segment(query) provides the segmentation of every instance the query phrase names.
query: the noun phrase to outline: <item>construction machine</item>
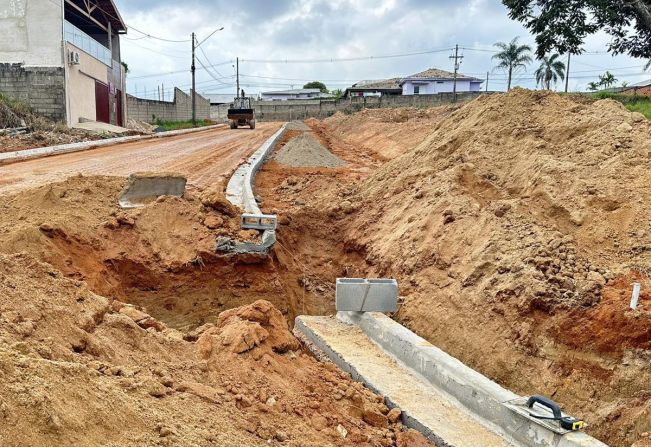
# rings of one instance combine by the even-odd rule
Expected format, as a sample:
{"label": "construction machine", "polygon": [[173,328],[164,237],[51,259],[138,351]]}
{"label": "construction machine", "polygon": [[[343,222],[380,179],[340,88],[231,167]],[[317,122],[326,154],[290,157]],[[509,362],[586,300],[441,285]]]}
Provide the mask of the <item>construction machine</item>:
{"label": "construction machine", "polygon": [[252,105],[252,98],[244,96],[244,92],[242,89],[242,95],[235,98],[231,108],[228,109],[227,113],[227,117],[230,121],[230,125],[231,129],[235,129],[239,127],[248,125],[251,129],[255,129],[255,111]]}

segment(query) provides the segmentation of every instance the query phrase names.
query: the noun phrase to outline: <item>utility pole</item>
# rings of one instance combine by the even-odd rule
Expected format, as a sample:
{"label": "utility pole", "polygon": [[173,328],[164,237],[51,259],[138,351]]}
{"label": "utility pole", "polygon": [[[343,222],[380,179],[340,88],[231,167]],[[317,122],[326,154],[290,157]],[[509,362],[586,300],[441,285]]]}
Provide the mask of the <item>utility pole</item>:
{"label": "utility pole", "polygon": [[195,73],[196,69],[195,64],[195,33],[193,32],[191,36],[192,46],[192,63],[191,67],[192,79],[192,89],[191,93],[192,97],[191,99],[192,103],[192,124],[194,128],[196,125],[196,109],[195,86]]}
{"label": "utility pole", "polygon": [[450,56],[449,59],[454,59],[454,71],[453,94],[453,102],[457,102],[457,79],[458,71],[460,66],[460,62],[464,56],[459,56],[459,47],[458,43],[455,47],[455,51],[454,56]]}
{"label": "utility pole", "polygon": [[569,85],[570,64],[571,57],[571,54],[572,53],[568,52],[567,64],[566,68],[565,79],[565,93],[568,93]]}
{"label": "utility pole", "polygon": [[239,97],[240,97],[240,92],[239,73],[239,57],[237,57],[236,60],[236,82],[237,88],[236,86],[237,92],[236,96]]}
{"label": "utility pole", "polygon": [[488,92],[489,76],[489,72],[487,72],[486,79],[485,91]]}

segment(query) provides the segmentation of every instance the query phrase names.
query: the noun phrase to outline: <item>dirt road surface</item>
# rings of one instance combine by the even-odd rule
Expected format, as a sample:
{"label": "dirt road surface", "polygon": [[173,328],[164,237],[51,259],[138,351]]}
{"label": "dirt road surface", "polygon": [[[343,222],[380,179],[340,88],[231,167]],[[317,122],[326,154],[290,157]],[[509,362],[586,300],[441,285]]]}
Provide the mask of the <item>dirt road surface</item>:
{"label": "dirt road surface", "polygon": [[279,123],[260,123],[255,130],[245,129],[231,130],[227,127],[175,137],[124,144],[16,163],[0,167],[0,194],[13,192],[61,180],[79,173],[86,175],[109,175],[126,176],[134,172],[155,171],[174,172],[187,175],[189,183],[199,187],[205,187],[227,175],[233,170],[279,128]]}

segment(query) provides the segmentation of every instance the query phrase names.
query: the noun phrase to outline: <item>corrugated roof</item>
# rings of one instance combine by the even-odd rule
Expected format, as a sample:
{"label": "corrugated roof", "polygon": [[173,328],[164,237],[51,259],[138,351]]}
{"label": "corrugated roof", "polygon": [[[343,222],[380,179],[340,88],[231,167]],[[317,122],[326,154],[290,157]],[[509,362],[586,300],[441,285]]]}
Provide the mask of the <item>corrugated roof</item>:
{"label": "corrugated roof", "polygon": [[235,97],[237,96],[236,93],[228,94],[201,93],[203,97],[209,99],[211,104],[225,104],[233,102]]}
{"label": "corrugated roof", "polygon": [[112,30],[120,32],[126,32],[127,28],[126,24],[122,18],[113,0],[97,0],[97,4],[104,13],[111,24]]}
{"label": "corrugated roof", "polygon": [[264,92],[261,94],[266,95],[283,95],[302,94],[317,93],[321,93],[320,89],[316,88],[311,88],[309,89],[293,89],[278,91],[274,91]]}

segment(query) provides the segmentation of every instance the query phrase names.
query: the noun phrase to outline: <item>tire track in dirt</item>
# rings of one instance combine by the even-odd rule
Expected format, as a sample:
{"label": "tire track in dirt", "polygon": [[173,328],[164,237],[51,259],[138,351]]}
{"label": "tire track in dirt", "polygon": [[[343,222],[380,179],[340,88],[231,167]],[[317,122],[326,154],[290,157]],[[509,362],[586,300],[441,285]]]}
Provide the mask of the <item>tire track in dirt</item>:
{"label": "tire track in dirt", "polygon": [[170,171],[187,175],[190,184],[202,188],[229,174],[279,127],[280,123],[261,123],[256,130],[236,131],[224,128],[175,137],[124,144],[16,163],[0,167],[0,194],[14,192],[61,180],[80,173],[84,175],[106,175],[127,176],[133,172],[154,171]]}

